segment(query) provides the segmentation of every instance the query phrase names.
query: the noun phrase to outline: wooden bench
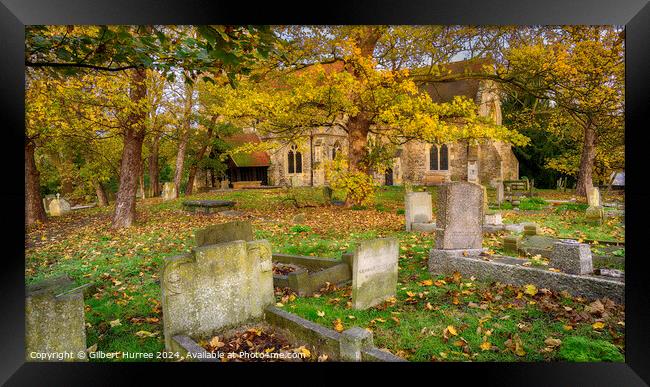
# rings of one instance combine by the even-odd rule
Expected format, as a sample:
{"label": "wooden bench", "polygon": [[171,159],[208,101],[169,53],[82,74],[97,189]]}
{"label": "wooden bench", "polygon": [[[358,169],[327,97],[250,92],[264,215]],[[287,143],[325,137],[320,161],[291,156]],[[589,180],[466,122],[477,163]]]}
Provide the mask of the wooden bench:
{"label": "wooden bench", "polygon": [[237,182],[232,182],[232,188],[234,189],[238,189],[246,187],[257,187],[261,186],[262,181],[239,181]]}

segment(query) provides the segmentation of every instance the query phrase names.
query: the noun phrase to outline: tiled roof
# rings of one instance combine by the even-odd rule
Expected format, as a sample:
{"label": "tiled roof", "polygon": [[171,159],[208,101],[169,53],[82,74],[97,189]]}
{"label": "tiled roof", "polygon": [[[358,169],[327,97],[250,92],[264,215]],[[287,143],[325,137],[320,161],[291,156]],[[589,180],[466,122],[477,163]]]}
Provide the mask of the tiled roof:
{"label": "tiled roof", "polygon": [[[266,151],[257,151],[250,153],[238,153],[230,157],[237,167],[266,167],[270,166],[270,157]],[[240,133],[242,134],[237,134],[224,139],[225,142],[236,147],[248,143],[259,143],[260,139],[259,136],[253,133]]]}

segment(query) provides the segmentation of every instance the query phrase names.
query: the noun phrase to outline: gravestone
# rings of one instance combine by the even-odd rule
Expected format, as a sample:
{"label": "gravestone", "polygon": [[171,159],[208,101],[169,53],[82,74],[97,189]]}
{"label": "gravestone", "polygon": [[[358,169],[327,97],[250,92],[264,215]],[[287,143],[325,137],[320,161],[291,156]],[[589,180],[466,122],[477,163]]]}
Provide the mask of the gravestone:
{"label": "gravestone", "polygon": [[[75,288],[72,280],[66,276],[45,280],[26,288],[25,312],[25,351],[27,361],[85,361],[86,342],[83,293],[79,288]],[[36,358],[36,353],[47,358]],[[65,352],[70,356],[61,358]]]}
{"label": "gravestone", "polygon": [[270,243],[264,240],[250,241],[239,240],[213,245],[195,247],[192,252],[184,255],[166,259],[161,274],[161,281],[163,324],[166,350],[172,351],[172,337],[180,334],[198,338],[207,338],[220,330],[236,326],[248,321],[263,318],[264,308],[274,302],[271,247]]}
{"label": "gravestone", "polygon": [[484,214],[483,205],[483,191],[480,185],[467,182],[452,182],[442,186],[438,194],[438,204],[436,238],[436,249],[480,249],[482,245],[482,223]]}
{"label": "gravestone", "polygon": [[163,201],[167,201],[176,199],[177,198],[177,194],[175,184],[172,182],[165,182],[163,186],[162,195]]}
{"label": "gravestone", "polygon": [[490,213],[485,215],[484,218],[484,224],[489,225],[501,225],[503,224],[502,219],[502,214],[498,212],[493,212],[495,213]]}
{"label": "gravestone", "polygon": [[602,204],[599,189],[598,187],[592,187],[588,189],[587,193],[587,197],[588,205],[597,207],[602,206]]}
{"label": "gravestone", "polygon": [[502,248],[505,254],[518,255],[521,245],[522,237],[517,235],[508,235],[503,238]]}
{"label": "gravestone", "polygon": [[358,310],[370,308],[396,295],[398,267],[399,245],[397,240],[393,238],[384,238],[359,242],[352,258],[352,307]]}
{"label": "gravestone", "polygon": [[229,189],[229,184],[230,184],[229,180],[224,180],[220,181],[220,189],[225,190]]}
{"label": "gravestone", "polygon": [[52,194],[49,194],[44,196],[43,201],[44,208],[47,214],[48,213],[49,215],[49,206],[52,200],[53,200],[57,197],[56,196]]}
{"label": "gravestone", "polygon": [[296,214],[292,219],[292,222],[295,224],[301,224],[305,222],[306,220],[306,215],[303,213],[298,213],[300,214]]}
{"label": "gravestone", "polygon": [[196,246],[201,246],[210,245],[239,240],[248,241],[253,241],[253,233],[251,223],[242,221],[234,221],[231,222],[209,226],[205,228],[195,231],[195,238]]}
{"label": "gravestone", "polygon": [[499,206],[503,203],[504,199],[504,190],[503,181],[499,180],[496,183],[496,201]]}
{"label": "gravestone", "polygon": [[587,209],[585,214],[588,222],[594,224],[602,224],[604,216],[604,209],[602,205],[600,194],[598,187],[592,187],[587,190],[587,199],[589,207]]}
{"label": "gravestone", "polygon": [[49,210],[50,216],[60,216],[71,211],[71,207],[69,203],[64,198],[60,198],[60,194],[57,194],[56,198],[51,201],[49,205]]}
{"label": "gravestone", "polygon": [[564,240],[554,243],[550,256],[550,263],[554,268],[559,269],[566,273],[579,275],[584,274],[591,274],[593,271],[592,254],[589,245],[572,240]]}
{"label": "gravestone", "polygon": [[530,222],[526,223],[524,223],[524,231],[523,229],[524,234],[529,236],[538,235],[540,232],[539,227],[536,223]]}
{"label": "gravestone", "polygon": [[430,192],[408,192],[405,196],[405,219],[406,231],[435,231],[435,223],[432,223],[432,204]]}

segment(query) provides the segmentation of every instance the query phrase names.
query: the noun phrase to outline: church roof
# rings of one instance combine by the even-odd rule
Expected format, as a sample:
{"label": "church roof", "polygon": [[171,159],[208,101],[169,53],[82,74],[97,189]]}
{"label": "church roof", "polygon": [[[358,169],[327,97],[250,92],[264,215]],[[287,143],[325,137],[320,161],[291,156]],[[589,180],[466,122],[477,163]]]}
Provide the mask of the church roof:
{"label": "church roof", "polygon": [[[266,151],[257,151],[250,153],[237,153],[230,156],[236,167],[266,167],[270,166],[270,157]],[[242,133],[240,134],[236,134],[224,139],[225,142],[235,147],[249,143],[260,143],[261,141],[258,135],[254,133]]]}
{"label": "church roof", "polygon": [[[456,96],[464,96],[472,100],[476,100],[481,80],[477,79],[464,79],[448,82],[427,82],[420,85],[420,90],[427,92],[434,102],[442,103],[451,101]],[[475,73],[483,72],[483,66],[492,63],[486,59],[475,59],[453,62],[441,66],[441,71],[450,70],[452,74]]]}

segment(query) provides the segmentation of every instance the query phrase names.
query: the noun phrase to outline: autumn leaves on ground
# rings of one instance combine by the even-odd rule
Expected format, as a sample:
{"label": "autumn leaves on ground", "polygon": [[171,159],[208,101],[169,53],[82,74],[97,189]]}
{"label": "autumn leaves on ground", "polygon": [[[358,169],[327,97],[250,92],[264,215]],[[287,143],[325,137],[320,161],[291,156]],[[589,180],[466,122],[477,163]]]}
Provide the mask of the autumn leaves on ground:
{"label": "autumn leaves on ground", "polygon": [[[92,208],[72,212],[31,230],[26,236],[26,275],[28,283],[67,272],[79,284],[92,283],[85,296],[88,348],[105,352],[155,352],[163,350],[159,274],[164,258],[189,251],[193,244],[193,231],[208,225],[238,219],[252,221],[256,239],[269,239],[275,252],[339,258],[342,253],[354,249],[354,241],[387,236],[397,237],[400,242],[399,277],[396,297],[374,308],[358,312],[350,307],[351,287],[329,287],[311,297],[299,297],[283,289],[276,289],[276,305],[322,325],[340,331],[356,325],[373,331],[376,345],[412,361],[533,361],[556,360],[585,361],[622,361],[624,354],[625,307],[605,300],[590,302],[530,285],[521,287],[484,282],[476,278],[433,276],[427,270],[428,251],[433,245],[432,235],[404,232],[403,191],[400,187],[382,187],[373,204],[349,209],[327,205],[319,188],[252,190],[197,194],[193,198],[234,200],[242,216],[228,217],[221,214],[202,215],[183,212],[180,199],[166,202],[158,198],[137,201],[137,224],[130,229],[114,230],[110,227],[112,207]],[[549,208],[534,211],[504,211],[504,223],[532,220],[540,224],[544,233],[577,239],[624,240],[624,228],[619,217],[610,218],[601,226],[590,226],[584,220],[584,211]],[[486,236],[483,247],[499,252],[499,237]],[[568,194],[545,190],[543,197],[568,198]],[[294,223],[294,215],[305,213],[305,222]],[[435,203],[436,188],[429,188]],[[314,207],[296,208],[295,203]],[[212,344],[232,345],[218,340]]]}

